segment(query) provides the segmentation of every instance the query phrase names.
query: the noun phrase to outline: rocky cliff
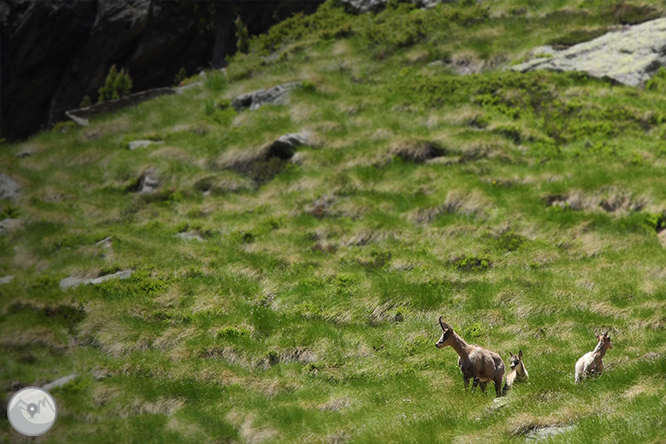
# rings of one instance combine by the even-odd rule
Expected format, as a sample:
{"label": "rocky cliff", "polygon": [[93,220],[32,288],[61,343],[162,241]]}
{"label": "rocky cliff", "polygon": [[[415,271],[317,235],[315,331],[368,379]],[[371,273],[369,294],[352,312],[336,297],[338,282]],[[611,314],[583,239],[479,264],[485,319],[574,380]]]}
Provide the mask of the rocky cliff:
{"label": "rocky cliff", "polygon": [[258,34],[297,11],[313,12],[321,1],[277,2],[176,2],[147,0],[57,2],[31,1],[1,1],[2,31],[2,91],[1,96],[2,114],[1,133],[8,140],[19,139],[64,118],[64,111],[78,107],[83,97],[88,94],[94,102],[111,65],[128,68],[133,81],[133,91],[171,85],[177,72],[183,67],[192,75],[198,68],[223,65],[225,56],[236,51],[234,19],[239,13],[252,34]]}

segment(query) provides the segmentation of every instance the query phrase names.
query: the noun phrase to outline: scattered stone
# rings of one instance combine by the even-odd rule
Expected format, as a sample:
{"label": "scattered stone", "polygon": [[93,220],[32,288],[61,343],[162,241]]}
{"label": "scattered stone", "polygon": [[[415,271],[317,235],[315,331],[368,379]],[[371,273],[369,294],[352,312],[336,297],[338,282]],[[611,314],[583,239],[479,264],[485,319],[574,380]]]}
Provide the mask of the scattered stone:
{"label": "scattered stone", "polygon": [[552,52],[553,57],[545,58],[537,58],[515,66],[511,69],[523,72],[540,69],[544,69],[556,71],[582,71],[599,78],[609,78],[626,85],[636,86],[650,79],[661,66],[666,66],[666,18],[660,18],[621,30],[607,33],[593,40],[575,45],[565,50]]}
{"label": "scattered stone", "polygon": [[72,375],[65,376],[57,379],[53,381],[42,386],[41,388],[45,390],[50,390],[54,388],[60,387],[68,383],[78,376],[75,374],[70,374]]}
{"label": "scattered stone", "polygon": [[203,242],[204,240],[198,233],[194,232],[183,232],[181,233],[177,233],[175,236],[180,238],[184,240],[196,240],[200,242]]}
{"label": "scattered stone", "polygon": [[640,357],[640,360],[645,361],[652,361],[658,359],[660,356],[661,355],[655,352],[648,352]]}
{"label": "scattered stone", "polygon": [[290,91],[301,86],[302,82],[291,82],[272,87],[272,88],[257,90],[234,98],[231,103],[232,107],[238,112],[248,108],[253,111],[267,104],[284,104]]}
{"label": "scattered stone", "polygon": [[73,288],[79,285],[85,285],[90,284],[94,285],[113,279],[126,279],[131,276],[133,270],[124,270],[111,274],[92,279],[69,277],[62,280],[59,285],[61,289]]}
{"label": "scattered stone", "polygon": [[4,173],[0,173],[0,200],[8,199],[15,202],[18,200],[20,193],[20,187],[18,183],[10,177]]}
{"label": "scattered stone", "polygon": [[306,145],[311,145],[313,138],[312,134],[308,131],[297,133],[288,133],[284,135],[279,137],[276,141],[273,142],[273,145],[278,145],[284,148],[295,148],[299,146]]}
{"label": "scattered stone", "polygon": [[0,222],[0,235],[5,235],[9,233],[17,230],[21,228],[23,223],[21,219],[15,219],[7,218]]}
{"label": "scattered stone", "polygon": [[6,284],[12,282],[15,276],[9,275],[1,277],[0,278],[0,284]]}
{"label": "scattered stone", "polygon": [[158,180],[152,177],[147,174],[145,174],[141,177],[139,185],[140,193],[143,194],[151,193],[155,191],[159,185]]}
{"label": "scattered stone", "polygon": [[28,150],[22,150],[15,155],[16,158],[23,158],[28,157],[33,155],[33,152],[32,152]]}
{"label": "scattered stone", "polygon": [[104,239],[97,242],[95,245],[110,248],[112,247],[112,237],[108,237]]}
{"label": "scattered stone", "polygon": [[132,141],[128,143],[128,149],[131,150],[135,150],[135,149],[147,147],[153,144],[162,144],[163,142],[164,141],[146,140],[135,140],[137,141]]}
{"label": "scattered stone", "polygon": [[550,426],[539,428],[534,429],[525,434],[525,438],[531,440],[540,441],[545,440],[554,436],[569,432],[575,429],[575,425],[568,425],[566,426]]}

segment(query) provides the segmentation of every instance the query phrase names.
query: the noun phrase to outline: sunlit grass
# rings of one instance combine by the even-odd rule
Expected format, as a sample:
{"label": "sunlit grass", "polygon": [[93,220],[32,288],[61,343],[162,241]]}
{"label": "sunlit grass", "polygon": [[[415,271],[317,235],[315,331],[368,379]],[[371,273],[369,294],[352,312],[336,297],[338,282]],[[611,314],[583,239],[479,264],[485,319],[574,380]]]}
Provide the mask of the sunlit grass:
{"label": "sunlit grass", "polygon": [[[93,120],[91,126],[64,133],[44,132],[0,152],[4,172],[20,180],[24,192],[13,210],[3,200],[0,211],[20,215],[25,228],[0,238],[0,274],[14,276],[12,283],[0,285],[0,365],[6,394],[22,385],[40,385],[73,372],[80,376],[53,392],[60,408],[57,425],[43,438],[48,442],[78,442],[94,435],[99,442],[311,442],[334,443],[414,442],[513,442],[532,430],[549,426],[575,426],[551,442],[658,441],[664,429],[666,290],[665,254],[653,223],[666,208],[663,133],[666,104],[661,94],[562,73],[509,74],[498,71],[537,46],[577,30],[613,26],[618,20],[606,2],[505,0],[488,4],[489,18],[469,25],[451,24],[402,46],[390,39],[410,37],[398,28],[394,37],[370,36],[369,15],[353,18],[352,30],[319,29],[278,46],[278,61],[262,61],[260,52],[232,58],[228,81],[216,74],[198,87]],[[468,341],[499,352],[507,364],[509,353],[522,349],[531,380],[513,387],[505,405],[493,403],[494,391],[466,393],[453,349],[436,350],[440,314]],[[238,172],[221,169],[219,158],[263,146],[285,133],[309,130],[317,137],[317,146],[296,148],[302,162],[286,162],[271,180],[258,183]],[[293,91],[287,104],[238,113],[221,104],[241,93],[291,80],[306,80],[314,86]],[[575,360],[595,347],[594,329],[609,329],[615,346],[605,356],[606,374],[576,386],[573,381]],[[418,163],[391,155],[396,143],[437,143],[442,155]],[[68,276],[96,277],[121,269],[134,269],[131,278],[60,291],[58,281]],[[455,56],[486,64],[479,75],[455,77],[449,68],[427,64]],[[159,179],[159,193],[143,196],[132,188],[146,171]],[[129,151],[126,144],[136,139],[156,139],[165,143]],[[35,154],[18,160],[13,154],[29,147]],[[6,420],[0,430],[12,439],[16,437]],[[178,233],[194,233],[203,240],[177,238]],[[456,4],[433,11],[443,17]],[[112,248],[95,244],[110,236]]]}

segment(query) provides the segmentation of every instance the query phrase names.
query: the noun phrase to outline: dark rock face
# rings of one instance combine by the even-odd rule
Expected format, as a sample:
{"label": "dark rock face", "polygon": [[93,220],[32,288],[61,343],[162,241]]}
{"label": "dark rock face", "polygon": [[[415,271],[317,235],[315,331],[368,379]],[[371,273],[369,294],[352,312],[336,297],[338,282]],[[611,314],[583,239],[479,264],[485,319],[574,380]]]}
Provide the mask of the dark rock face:
{"label": "dark rock face", "polygon": [[223,65],[225,56],[236,51],[234,19],[239,13],[252,35],[264,32],[271,26],[298,11],[313,12],[322,1],[276,2],[179,2],[148,0],[96,1],[4,1],[0,3],[2,22],[2,95],[2,137],[12,140],[23,138],[40,129],[65,118],[64,111],[78,107],[84,95],[89,95],[94,103],[112,64],[129,70],[135,92],[157,87],[171,86],[177,72],[184,67],[190,76],[200,68]]}

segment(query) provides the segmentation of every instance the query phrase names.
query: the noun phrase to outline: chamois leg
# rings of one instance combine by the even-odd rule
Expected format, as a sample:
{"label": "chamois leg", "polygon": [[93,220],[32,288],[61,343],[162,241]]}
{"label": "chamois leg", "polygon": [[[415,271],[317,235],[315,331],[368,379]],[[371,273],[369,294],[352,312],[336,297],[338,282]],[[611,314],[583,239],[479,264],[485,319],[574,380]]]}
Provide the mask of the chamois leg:
{"label": "chamois leg", "polygon": [[480,385],[482,393],[486,394],[485,393],[486,387],[487,385],[487,381],[483,381],[485,382],[481,382]]}
{"label": "chamois leg", "polygon": [[498,381],[498,379],[494,379],[494,383],[496,392],[496,396],[498,397],[502,396],[502,378],[500,377]]}
{"label": "chamois leg", "polygon": [[473,380],[473,387],[472,392],[474,392],[477,387],[478,387],[480,382],[479,378],[475,377]]}
{"label": "chamois leg", "polygon": [[464,388],[467,390],[469,386],[469,379],[471,378],[464,378]]}

